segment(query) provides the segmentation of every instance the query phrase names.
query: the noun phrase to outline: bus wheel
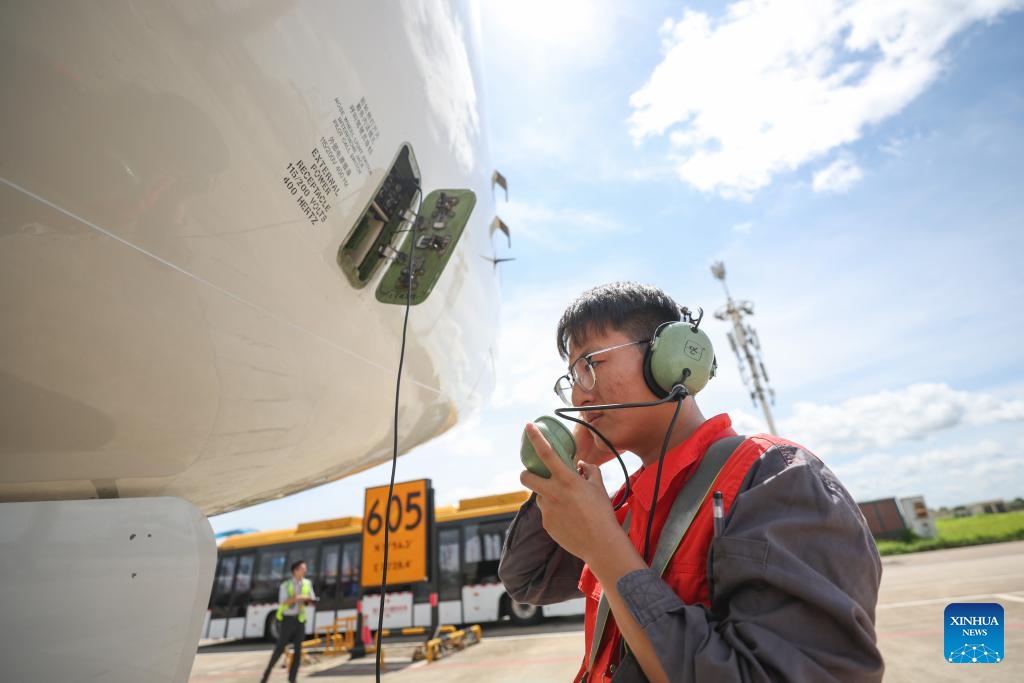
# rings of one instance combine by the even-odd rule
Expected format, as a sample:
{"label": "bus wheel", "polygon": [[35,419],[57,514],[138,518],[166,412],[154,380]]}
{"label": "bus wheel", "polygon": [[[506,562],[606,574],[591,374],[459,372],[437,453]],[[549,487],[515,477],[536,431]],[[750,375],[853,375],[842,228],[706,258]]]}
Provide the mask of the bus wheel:
{"label": "bus wheel", "polygon": [[271,612],[267,618],[264,633],[264,640],[270,642],[276,642],[280,631],[281,622],[276,619],[276,612]]}
{"label": "bus wheel", "polygon": [[543,617],[541,609],[536,606],[516,602],[506,595],[504,612],[509,616],[511,622],[518,626],[523,626],[534,625],[542,621]]}

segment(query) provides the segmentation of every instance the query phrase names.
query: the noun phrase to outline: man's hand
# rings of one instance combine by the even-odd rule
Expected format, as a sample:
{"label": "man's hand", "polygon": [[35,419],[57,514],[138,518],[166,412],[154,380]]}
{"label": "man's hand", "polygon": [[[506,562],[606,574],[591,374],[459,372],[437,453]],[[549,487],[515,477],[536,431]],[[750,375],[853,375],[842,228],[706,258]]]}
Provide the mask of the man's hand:
{"label": "man's hand", "polygon": [[521,472],[520,481],[526,487],[538,494],[537,502],[542,514],[544,528],[552,538],[567,551],[589,563],[592,556],[603,551],[611,535],[625,536],[615,517],[598,466],[587,462],[581,457],[577,464],[578,470],[574,471],[565,467],[535,424],[529,423],[526,428],[527,435],[541,460],[551,472],[549,480],[527,471]]}
{"label": "man's hand", "polygon": [[[551,472],[550,480],[528,471],[521,472],[520,480],[524,486],[536,493],[544,530],[565,550],[586,562],[603,586],[617,623],[648,679],[655,682],[668,681],[651,643],[617,591],[618,579],[628,573],[647,567],[616,518],[602,480],[598,465],[585,461],[581,454],[575,472],[565,467],[534,423],[526,426],[526,433],[539,457]],[[604,449],[605,461],[612,456]],[[589,453],[598,452],[595,445]]]}

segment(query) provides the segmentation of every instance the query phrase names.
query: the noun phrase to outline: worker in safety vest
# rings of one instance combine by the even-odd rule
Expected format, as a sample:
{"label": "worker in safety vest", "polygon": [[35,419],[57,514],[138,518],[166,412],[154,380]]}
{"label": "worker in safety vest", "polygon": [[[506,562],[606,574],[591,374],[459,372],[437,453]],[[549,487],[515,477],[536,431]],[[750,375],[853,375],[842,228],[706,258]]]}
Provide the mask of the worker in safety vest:
{"label": "worker in safety vest", "polygon": [[317,599],[310,580],[306,579],[307,565],[304,560],[298,560],[291,565],[292,578],[281,583],[279,590],[279,606],[275,615],[279,626],[275,648],[260,683],[266,683],[274,666],[288,643],[292,643],[294,653],[289,671],[289,682],[295,683],[301,659],[302,643],[305,635],[306,605],[314,603]]}

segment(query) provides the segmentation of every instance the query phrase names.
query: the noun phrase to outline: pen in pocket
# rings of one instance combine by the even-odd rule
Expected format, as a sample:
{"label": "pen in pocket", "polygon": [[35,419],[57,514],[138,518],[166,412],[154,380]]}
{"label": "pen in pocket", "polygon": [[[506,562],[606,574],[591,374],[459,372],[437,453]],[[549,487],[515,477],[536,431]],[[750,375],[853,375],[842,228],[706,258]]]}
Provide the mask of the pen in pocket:
{"label": "pen in pocket", "polygon": [[715,491],[713,494],[713,508],[714,530],[714,536],[717,537],[721,535],[722,530],[724,523],[724,501],[722,491]]}

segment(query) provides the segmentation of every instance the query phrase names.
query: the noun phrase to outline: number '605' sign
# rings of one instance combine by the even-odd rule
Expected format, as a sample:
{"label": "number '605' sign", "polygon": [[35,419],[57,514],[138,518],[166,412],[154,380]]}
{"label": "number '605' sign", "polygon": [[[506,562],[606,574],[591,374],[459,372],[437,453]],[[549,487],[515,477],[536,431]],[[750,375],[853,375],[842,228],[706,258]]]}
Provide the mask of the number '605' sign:
{"label": "number '605' sign", "polygon": [[395,484],[388,514],[388,486],[366,488],[362,545],[361,582],[364,587],[381,585],[384,558],[385,524],[388,531],[388,563],[387,584],[393,584],[421,582],[428,579],[428,532],[431,526],[430,480],[418,480]]}

